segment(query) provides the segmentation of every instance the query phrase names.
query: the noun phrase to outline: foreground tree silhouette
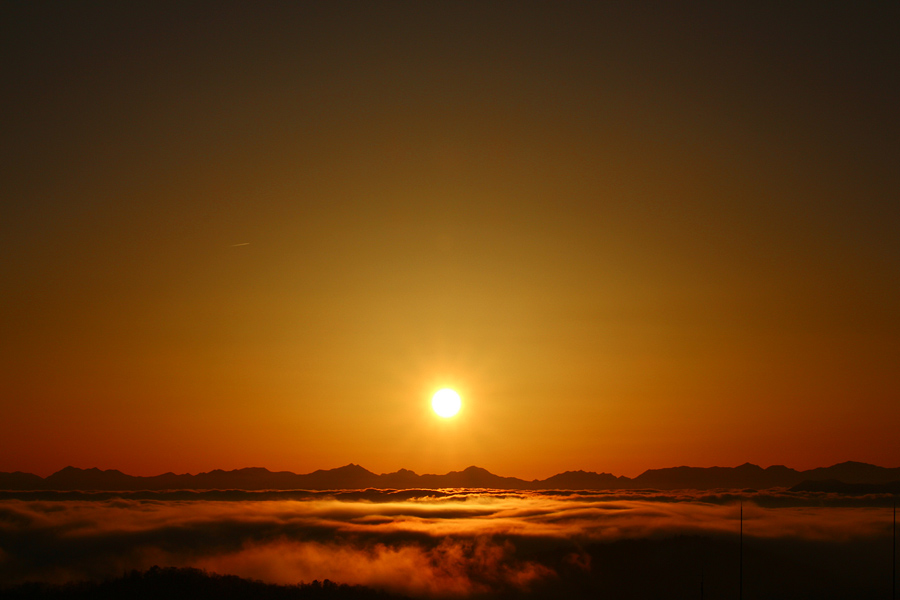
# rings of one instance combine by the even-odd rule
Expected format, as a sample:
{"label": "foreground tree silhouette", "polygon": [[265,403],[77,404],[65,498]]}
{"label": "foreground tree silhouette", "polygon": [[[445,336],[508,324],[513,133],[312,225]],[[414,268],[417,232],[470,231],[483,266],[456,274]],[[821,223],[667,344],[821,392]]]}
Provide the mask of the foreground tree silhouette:
{"label": "foreground tree silhouette", "polygon": [[364,587],[335,583],[328,580],[294,585],[276,585],[229,575],[219,575],[192,568],[163,568],[155,566],[144,572],[132,571],[119,578],[100,582],[80,582],[61,585],[51,585],[31,583],[2,591],[2,597],[11,600],[163,600],[197,600],[206,598],[220,600],[399,600],[406,597]]}

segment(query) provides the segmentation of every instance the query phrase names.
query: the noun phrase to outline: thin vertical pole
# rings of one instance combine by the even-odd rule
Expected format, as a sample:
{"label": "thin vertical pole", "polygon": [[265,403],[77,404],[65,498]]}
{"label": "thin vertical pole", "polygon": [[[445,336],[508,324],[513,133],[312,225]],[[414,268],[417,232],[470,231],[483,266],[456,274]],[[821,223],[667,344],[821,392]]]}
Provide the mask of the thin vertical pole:
{"label": "thin vertical pole", "polygon": [[701,569],[700,596],[700,600],[704,600],[704,570],[702,565],[701,564]]}
{"label": "thin vertical pole", "polygon": [[893,499],[893,506],[892,547],[892,600],[897,600],[896,591],[896,507],[896,494]]}
{"label": "thin vertical pole", "polygon": [[700,600],[704,600],[704,591],[705,569],[706,545],[705,541],[702,537],[698,543],[698,556],[701,570],[700,585]]}
{"label": "thin vertical pole", "polygon": [[741,500],[740,509],[740,553],[739,590],[739,599],[743,600],[742,599],[743,585],[743,509],[742,502]]}

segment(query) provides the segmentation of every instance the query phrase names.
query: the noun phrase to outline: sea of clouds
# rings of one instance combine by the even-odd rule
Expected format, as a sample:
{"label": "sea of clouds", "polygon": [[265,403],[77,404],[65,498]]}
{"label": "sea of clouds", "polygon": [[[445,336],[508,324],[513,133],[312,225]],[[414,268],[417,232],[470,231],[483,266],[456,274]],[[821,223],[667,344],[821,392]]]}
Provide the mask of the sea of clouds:
{"label": "sea of clouds", "polygon": [[594,591],[605,586],[625,585],[651,563],[657,576],[671,578],[670,585],[693,586],[707,563],[706,588],[725,587],[736,574],[734,558],[743,516],[743,533],[750,559],[757,555],[776,566],[794,560],[791,577],[806,577],[797,569],[816,569],[815,562],[845,564],[845,555],[860,557],[860,567],[833,585],[856,587],[853,577],[880,578],[881,567],[866,567],[887,548],[891,534],[890,496],[846,497],[778,491],[752,492],[523,492],[468,490],[361,491],[341,492],[8,492],[0,497],[0,587],[28,581],[58,582],[106,578],[155,565],[193,567],[276,583],[294,583],[328,579],[425,597],[467,596],[502,592],[524,594],[577,583]]}

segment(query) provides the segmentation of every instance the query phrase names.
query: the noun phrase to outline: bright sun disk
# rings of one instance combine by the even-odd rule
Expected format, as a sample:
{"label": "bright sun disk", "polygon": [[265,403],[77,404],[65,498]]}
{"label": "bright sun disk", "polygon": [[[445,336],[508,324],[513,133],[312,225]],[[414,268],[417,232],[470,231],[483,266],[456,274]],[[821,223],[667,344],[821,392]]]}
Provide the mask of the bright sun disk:
{"label": "bright sun disk", "polygon": [[451,389],[446,388],[437,391],[432,398],[432,407],[436,414],[442,417],[447,418],[451,417],[457,414],[461,407],[461,400],[458,393]]}

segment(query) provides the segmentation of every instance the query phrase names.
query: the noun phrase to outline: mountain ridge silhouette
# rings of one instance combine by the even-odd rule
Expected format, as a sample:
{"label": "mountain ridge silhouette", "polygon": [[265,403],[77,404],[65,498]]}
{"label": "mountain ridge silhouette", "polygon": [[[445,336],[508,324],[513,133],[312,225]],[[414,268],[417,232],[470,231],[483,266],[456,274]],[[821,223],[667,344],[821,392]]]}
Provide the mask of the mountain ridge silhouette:
{"label": "mountain ridge silhouette", "polygon": [[681,466],[647,470],[634,478],[587,471],[566,471],[541,480],[528,480],[497,475],[481,467],[470,466],[461,471],[451,471],[445,474],[419,474],[405,468],[391,473],[376,474],[355,463],[332,469],[320,469],[303,475],[287,471],[271,471],[262,467],[250,467],[226,471],[219,469],[192,475],[169,472],[154,476],[132,476],[115,469],[101,470],[95,467],[84,469],[68,466],[46,477],[22,472],[0,472],[0,490],[121,491],[148,490],[328,490],[373,488],[398,489],[478,488],[520,490],[561,489],[583,490],[672,489],[696,489],[745,488],[764,489],[778,487],[790,488],[809,482],[821,482],[815,489],[822,489],[822,482],[837,482],[851,486],[885,485],[900,481],[900,468],[889,468],[849,460],[831,466],[799,471],[779,464],[765,468],[749,463],[733,467],[697,467]]}

